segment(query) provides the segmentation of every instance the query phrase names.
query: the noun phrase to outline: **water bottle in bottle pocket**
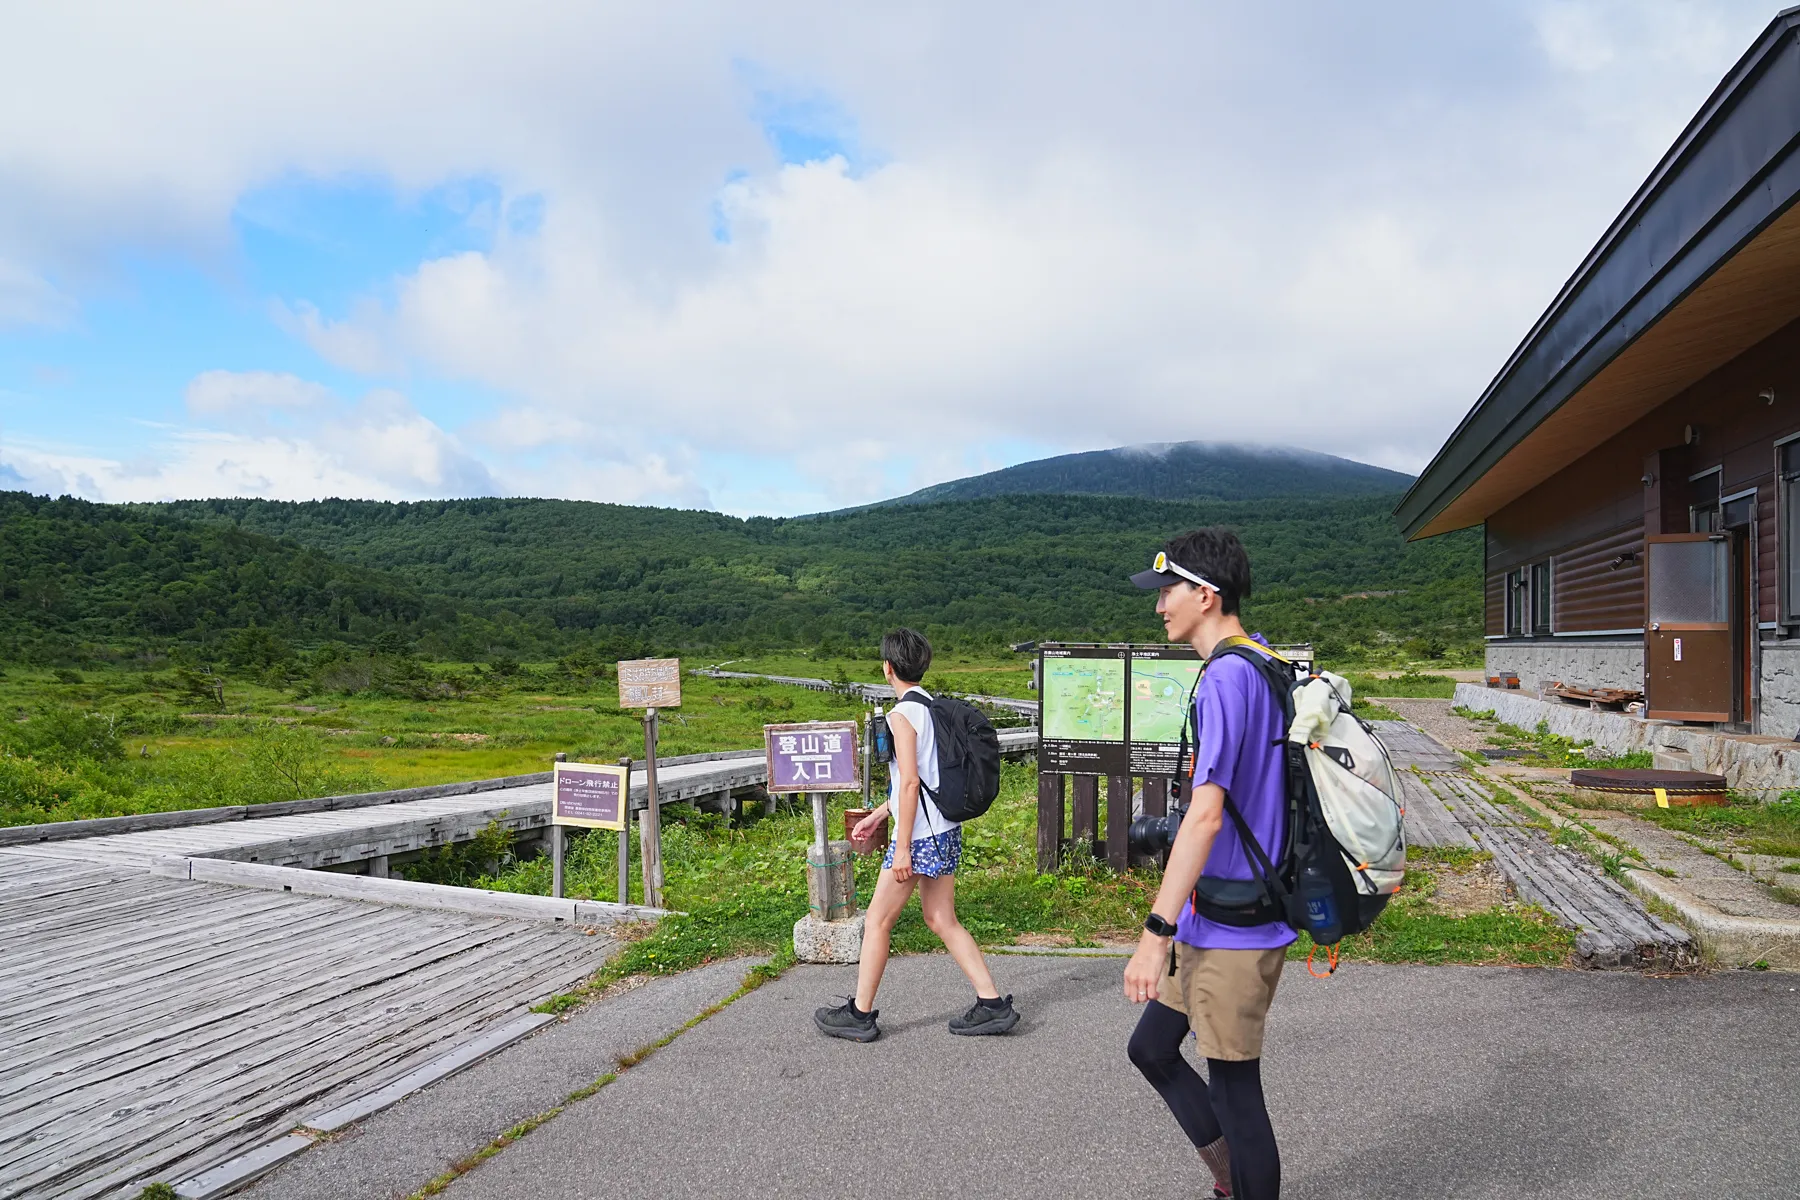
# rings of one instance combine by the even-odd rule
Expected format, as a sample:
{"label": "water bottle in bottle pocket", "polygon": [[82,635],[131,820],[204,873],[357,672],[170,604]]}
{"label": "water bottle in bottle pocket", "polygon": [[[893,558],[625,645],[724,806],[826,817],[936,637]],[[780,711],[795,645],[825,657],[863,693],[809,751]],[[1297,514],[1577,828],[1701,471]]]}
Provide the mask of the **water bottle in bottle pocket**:
{"label": "water bottle in bottle pocket", "polygon": [[1342,925],[1338,911],[1330,878],[1314,858],[1308,857],[1301,867],[1298,881],[1300,893],[1306,909],[1307,930],[1316,944],[1329,945],[1336,943],[1342,936]]}

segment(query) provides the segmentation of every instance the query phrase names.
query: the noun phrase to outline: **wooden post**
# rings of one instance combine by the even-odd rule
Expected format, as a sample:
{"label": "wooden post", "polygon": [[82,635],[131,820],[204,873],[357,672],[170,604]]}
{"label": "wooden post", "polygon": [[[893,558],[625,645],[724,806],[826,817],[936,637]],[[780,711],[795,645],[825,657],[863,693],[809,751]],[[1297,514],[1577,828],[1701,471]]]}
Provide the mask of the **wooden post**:
{"label": "wooden post", "polygon": [[389,860],[387,854],[371,856],[368,860],[366,872],[369,877],[385,879],[389,877]]}
{"label": "wooden post", "polygon": [[1078,774],[1073,777],[1070,799],[1070,837],[1072,841],[1087,841],[1091,846],[1097,839],[1099,783],[1099,776]]}
{"label": "wooden post", "polygon": [[1064,825],[1064,778],[1061,774],[1040,772],[1038,779],[1037,863],[1039,873],[1053,872],[1059,867]]}
{"label": "wooden post", "polygon": [[646,760],[647,803],[639,818],[640,848],[640,864],[646,906],[661,908],[663,900],[663,880],[660,847],[660,815],[657,788],[656,759],[657,737],[657,709],[647,707],[644,712]]}
{"label": "wooden post", "polygon": [[621,802],[625,811],[625,828],[619,831],[617,851],[618,903],[622,905],[629,903],[629,826],[630,774],[632,761],[628,756],[620,758],[619,765],[625,768],[625,795]]}
{"label": "wooden post", "polygon": [[[1160,817],[1167,815],[1167,806],[1169,781],[1163,778],[1148,778],[1144,779],[1144,816],[1149,817]],[[1166,863],[1166,855],[1159,851],[1155,857],[1160,864]]]}
{"label": "wooden post", "polygon": [[1129,868],[1129,830],[1132,814],[1132,781],[1130,776],[1107,776],[1106,799],[1106,824],[1105,855],[1109,868],[1121,874]]}
{"label": "wooden post", "polygon": [[562,898],[564,894],[565,850],[565,839],[563,827],[554,823],[549,827],[548,834],[551,845],[552,873],[552,897]]}
{"label": "wooden post", "polygon": [[828,824],[827,803],[827,793],[810,793],[809,797],[812,803],[815,835],[814,850],[817,860],[822,863],[826,860],[830,840]]}

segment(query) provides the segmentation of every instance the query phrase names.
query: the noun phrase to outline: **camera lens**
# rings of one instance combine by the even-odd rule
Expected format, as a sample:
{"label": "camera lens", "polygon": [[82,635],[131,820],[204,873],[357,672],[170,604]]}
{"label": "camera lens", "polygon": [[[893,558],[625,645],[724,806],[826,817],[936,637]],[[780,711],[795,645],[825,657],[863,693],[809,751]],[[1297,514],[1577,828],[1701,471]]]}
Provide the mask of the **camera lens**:
{"label": "camera lens", "polygon": [[1172,848],[1182,820],[1183,811],[1179,809],[1163,817],[1147,816],[1134,819],[1128,830],[1128,845],[1134,854],[1154,854]]}

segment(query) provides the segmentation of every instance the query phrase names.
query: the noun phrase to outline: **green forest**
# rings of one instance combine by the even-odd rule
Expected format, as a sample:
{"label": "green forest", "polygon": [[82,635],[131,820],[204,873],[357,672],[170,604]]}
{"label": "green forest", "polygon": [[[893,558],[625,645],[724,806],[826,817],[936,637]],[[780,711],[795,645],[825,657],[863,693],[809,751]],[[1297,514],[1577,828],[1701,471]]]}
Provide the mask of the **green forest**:
{"label": "green forest", "polygon": [[1328,656],[1371,661],[1403,647],[1412,658],[1466,657],[1479,647],[1480,543],[1474,531],[1406,544],[1390,518],[1394,495],[1179,502],[1101,496],[1017,495],[781,520],[559,500],[485,499],[422,502],[210,500],[126,507],[0,492],[0,648],[11,661],[67,666],[140,652],[167,653],[196,663],[364,648],[457,662],[810,648],[832,654],[871,644],[888,627],[913,624],[941,644],[996,648],[1013,641],[1147,639],[1159,633],[1150,602],[1126,582],[1168,535],[1203,524],[1235,528],[1250,550],[1256,582],[1246,621],[1278,640],[1314,640]]}

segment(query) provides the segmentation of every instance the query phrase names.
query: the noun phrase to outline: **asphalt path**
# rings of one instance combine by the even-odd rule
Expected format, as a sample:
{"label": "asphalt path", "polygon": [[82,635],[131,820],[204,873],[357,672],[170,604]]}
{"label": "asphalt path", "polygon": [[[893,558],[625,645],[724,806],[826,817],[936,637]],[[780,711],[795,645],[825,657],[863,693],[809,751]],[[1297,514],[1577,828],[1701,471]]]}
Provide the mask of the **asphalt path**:
{"label": "asphalt path", "polygon": [[[817,1036],[810,1011],[850,988],[854,968],[801,967],[743,998],[448,1187],[450,1200],[652,1197],[874,1197],[942,1192],[990,1197],[1190,1197],[1208,1194],[1205,1170],[1123,1051],[1138,1011],[1119,996],[1120,960],[1000,957],[994,971],[1025,1017],[1007,1038],[957,1039],[944,1026],[971,999],[955,966],[941,955],[895,959],[880,1000],[884,1038],[867,1046]],[[1800,976],[1742,972],[1675,978],[1563,970],[1350,966],[1323,982],[1290,963],[1271,1016],[1264,1073],[1290,1198],[1615,1197],[1793,1197],[1800,1194]],[[402,1104],[390,1120],[432,1129],[435,1088]],[[398,1195],[344,1187],[357,1172],[336,1170],[333,1197]],[[499,1071],[520,1046],[465,1075],[464,1091],[481,1089],[479,1071]],[[586,1018],[600,1037],[605,1005]],[[272,1187],[264,1194],[327,1195]]]}

